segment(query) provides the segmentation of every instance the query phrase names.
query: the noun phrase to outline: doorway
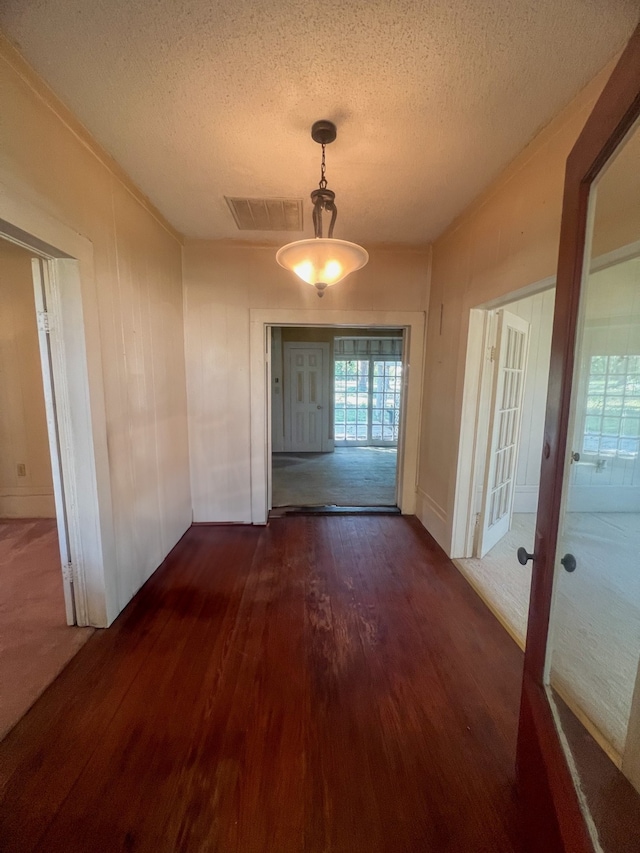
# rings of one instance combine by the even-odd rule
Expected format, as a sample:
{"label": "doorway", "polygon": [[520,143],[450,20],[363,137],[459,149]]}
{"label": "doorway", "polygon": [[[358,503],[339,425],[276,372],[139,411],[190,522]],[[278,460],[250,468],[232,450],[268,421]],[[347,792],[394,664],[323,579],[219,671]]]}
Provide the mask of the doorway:
{"label": "doorway", "polygon": [[[464,441],[473,447],[466,506],[458,518],[458,549],[453,555],[454,562],[522,649],[526,635],[531,570],[518,564],[516,553],[519,546],[533,551],[540,472],[555,293],[552,280],[538,284],[534,293],[501,301],[499,305],[474,309],[471,314],[465,386],[465,403],[474,402],[463,425],[461,440],[461,460]],[[508,352],[510,332],[512,352]]]}
{"label": "doorway", "polygon": [[384,507],[397,510],[397,448],[402,429],[402,372],[404,331],[400,329],[313,327],[273,327],[271,333],[272,406],[271,413],[272,459],[272,508]]}
{"label": "doorway", "polygon": [[60,446],[46,312],[45,262],[23,246],[0,238],[0,568],[0,682],[7,686],[0,698],[0,738],[9,730],[90,636],[94,629],[68,627],[77,623],[72,577],[68,567],[71,561],[60,454]]}
{"label": "doorway", "polygon": [[[265,309],[251,308],[250,314],[249,340],[250,344],[251,420],[250,426],[251,520],[252,524],[266,524],[271,505],[272,403],[276,396],[271,367],[272,351],[271,328],[275,326],[325,326],[347,328],[402,328],[404,336],[403,375],[403,429],[399,432],[397,458],[397,505],[402,514],[415,513],[417,495],[416,490],[419,444],[419,429],[423,380],[425,332],[425,311],[389,311],[330,309]],[[317,323],[320,315],[324,323]]]}

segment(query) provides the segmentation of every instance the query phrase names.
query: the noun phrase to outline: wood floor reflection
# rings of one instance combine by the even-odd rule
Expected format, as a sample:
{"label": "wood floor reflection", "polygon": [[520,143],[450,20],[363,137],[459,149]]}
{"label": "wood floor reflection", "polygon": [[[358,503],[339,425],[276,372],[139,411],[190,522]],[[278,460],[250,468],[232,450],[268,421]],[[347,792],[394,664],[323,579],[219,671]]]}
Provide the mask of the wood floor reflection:
{"label": "wood floor reflection", "polygon": [[0,847],[5,853],[32,851],[252,851],[478,853],[520,851],[514,780],[514,757],[522,657],[518,649],[416,520],[403,517],[301,517],[276,519],[267,527],[193,527],[110,630],[96,633],[0,747],[1,786]]}

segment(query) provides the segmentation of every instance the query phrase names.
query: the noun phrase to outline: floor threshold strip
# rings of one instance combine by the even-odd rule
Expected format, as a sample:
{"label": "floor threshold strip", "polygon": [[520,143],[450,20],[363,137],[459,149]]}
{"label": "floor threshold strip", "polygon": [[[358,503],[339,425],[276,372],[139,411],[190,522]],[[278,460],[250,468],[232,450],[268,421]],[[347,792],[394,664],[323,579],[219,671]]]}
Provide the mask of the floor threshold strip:
{"label": "floor threshold strip", "polygon": [[400,515],[400,509],[396,506],[348,506],[326,505],[318,505],[316,506],[285,506],[273,508],[269,514],[269,518],[276,518],[288,516],[313,515]]}

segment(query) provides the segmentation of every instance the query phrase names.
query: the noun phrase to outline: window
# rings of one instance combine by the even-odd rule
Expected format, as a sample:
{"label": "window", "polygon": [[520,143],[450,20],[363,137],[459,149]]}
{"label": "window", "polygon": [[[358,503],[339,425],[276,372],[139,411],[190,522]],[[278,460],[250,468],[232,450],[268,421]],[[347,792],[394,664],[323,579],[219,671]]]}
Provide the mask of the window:
{"label": "window", "polygon": [[364,359],[354,359],[336,358],[334,384],[335,403],[334,408],[334,435],[336,443],[353,444],[378,444],[397,445],[400,419],[402,362],[397,359],[371,357]]}
{"label": "window", "polygon": [[640,445],[640,355],[595,355],[590,358],[583,449],[583,453],[608,458],[634,459],[638,457]]}

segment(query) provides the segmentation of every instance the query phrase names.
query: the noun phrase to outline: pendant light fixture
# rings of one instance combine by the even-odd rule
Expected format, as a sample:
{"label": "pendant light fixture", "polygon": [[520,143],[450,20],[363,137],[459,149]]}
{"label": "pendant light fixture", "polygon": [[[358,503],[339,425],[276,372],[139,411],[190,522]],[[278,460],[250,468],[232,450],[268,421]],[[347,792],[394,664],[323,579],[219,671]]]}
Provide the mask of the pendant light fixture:
{"label": "pendant light fixture", "polygon": [[[337,215],[334,192],[327,188],[325,156],[326,145],[334,141],[337,134],[336,127],[331,121],[321,120],[313,124],[311,132],[312,139],[322,146],[321,175],[318,189],[310,193],[313,204],[313,220],[315,237],[290,243],[280,248],[276,255],[276,260],[279,265],[293,272],[302,280],[316,287],[319,297],[323,296],[326,288],[337,283],[351,273],[365,266],[369,258],[367,251],[359,245],[346,241],[333,238],[333,231]],[[331,214],[327,238],[323,237],[322,215],[324,211]]]}

